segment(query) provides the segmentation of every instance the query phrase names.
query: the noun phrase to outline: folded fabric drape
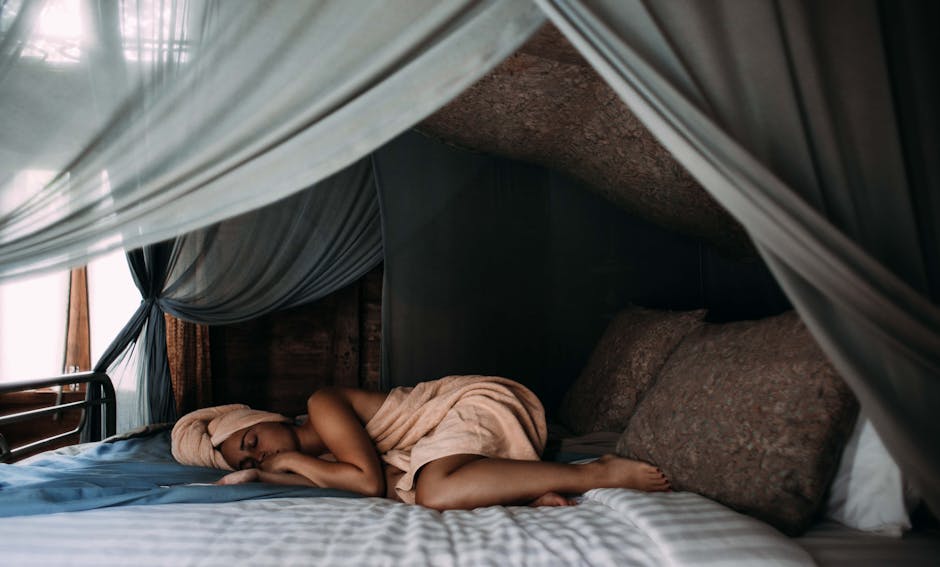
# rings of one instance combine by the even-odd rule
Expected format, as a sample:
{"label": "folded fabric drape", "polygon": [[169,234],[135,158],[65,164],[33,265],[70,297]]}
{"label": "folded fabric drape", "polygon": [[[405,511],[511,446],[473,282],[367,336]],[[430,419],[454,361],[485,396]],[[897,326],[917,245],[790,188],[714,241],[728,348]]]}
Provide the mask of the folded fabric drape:
{"label": "folded fabric drape", "polygon": [[[108,249],[148,247],[130,254],[132,271],[145,301],[96,366],[115,375],[138,377],[130,393],[137,407],[119,421],[126,427],[175,418],[165,352],[163,311],[191,321],[216,324],[239,321],[315,299],[356,279],[382,259],[380,229],[369,164],[356,160],[440,107],[513,51],[545,18],[528,2],[409,0],[395,3],[158,1],[126,2],[44,2],[4,3],[0,29],[0,104],[4,109],[4,126],[0,131],[0,278],[77,265]],[[218,222],[279,201],[308,187],[311,195],[212,227]]]}
{"label": "folded fabric drape", "polygon": [[940,423],[933,417],[940,406],[940,310],[936,303],[940,218],[940,174],[923,156],[938,154],[937,86],[937,6],[931,3],[726,1],[688,2],[537,0],[540,6],[677,159],[744,225],[809,327],[858,396],[890,449],[935,511],[940,509]]}
{"label": "folded fabric drape", "polygon": [[495,376],[470,375],[466,376],[451,376],[420,383],[413,387],[399,387],[391,390],[386,399],[365,427],[383,461],[404,472],[394,487],[402,502],[415,503],[415,476],[425,464],[443,457],[460,454],[472,454],[503,459],[538,460],[546,444],[547,432],[543,405],[532,391],[512,380]]}
{"label": "folded fabric drape", "polygon": [[[127,253],[135,282],[143,297],[141,306],[95,365],[99,370],[121,375],[127,373],[135,375],[135,395],[119,406],[119,422],[130,426],[172,421],[176,416],[166,345],[165,312],[182,319],[205,324],[224,324],[255,318],[270,312],[313,301],[355,281],[383,260],[383,247],[377,195],[370,160],[367,158],[284,200],[200,230]],[[135,349],[137,358],[124,356],[129,348]]]}
{"label": "folded fabric drape", "polygon": [[545,18],[529,1],[411,0],[392,2],[217,2],[211,0],[71,3],[48,0],[44,2],[4,3],[0,35],[0,102],[5,114],[0,132],[0,277],[80,264],[93,255],[118,247],[128,250],[168,239],[276,201],[343,169],[446,103],[513,51]]}

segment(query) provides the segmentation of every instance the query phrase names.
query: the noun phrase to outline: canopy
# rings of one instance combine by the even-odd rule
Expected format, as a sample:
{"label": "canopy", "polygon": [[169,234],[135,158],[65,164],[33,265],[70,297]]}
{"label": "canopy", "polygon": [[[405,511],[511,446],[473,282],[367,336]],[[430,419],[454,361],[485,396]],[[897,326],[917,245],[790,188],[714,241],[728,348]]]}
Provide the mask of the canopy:
{"label": "canopy", "polygon": [[[935,510],[940,508],[940,424],[932,416],[940,406],[940,169],[935,157],[940,154],[938,5],[928,0],[897,3],[886,0],[750,1],[608,0],[325,2],[4,2],[0,27],[0,277],[80,264],[103,250],[154,245],[317,186],[440,107],[518,47],[548,17],[699,182],[742,223],[811,330],[860,399],[889,448]],[[176,257],[180,241],[139,253],[151,276],[138,277],[148,301],[177,289],[165,277],[164,258]],[[187,292],[208,297],[218,291],[198,285],[218,281],[210,271]],[[197,320],[215,318],[181,300],[173,308]],[[369,253],[344,249],[358,267],[369,265]],[[233,318],[283,304],[267,298]],[[350,263],[334,256],[335,269],[350,277]],[[159,326],[150,313],[150,340],[159,340]],[[326,276],[321,291],[348,278]],[[315,298],[287,286],[278,293]]]}

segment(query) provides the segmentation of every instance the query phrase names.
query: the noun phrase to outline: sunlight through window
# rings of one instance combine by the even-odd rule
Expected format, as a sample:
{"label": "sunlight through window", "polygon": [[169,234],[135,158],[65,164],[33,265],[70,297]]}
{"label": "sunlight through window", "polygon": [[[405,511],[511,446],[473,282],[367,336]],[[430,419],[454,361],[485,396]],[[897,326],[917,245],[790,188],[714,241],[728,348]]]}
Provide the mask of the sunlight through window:
{"label": "sunlight through window", "polygon": [[0,284],[0,381],[11,381],[56,375],[62,373],[65,349],[69,277],[68,271],[53,273]]}
{"label": "sunlight through window", "polygon": [[46,3],[39,15],[35,30],[28,40],[21,53],[23,57],[39,58],[48,63],[73,63],[79,61],[81,53],[81,42],[83,34],[83,23],[79,0],[51,0]]}
{"label": "sunlight through window", "polygon": [[91,357],[93,364],[97,362],[104,352],[133,314],[141,302],[141,296],[133,282],[124,251],[119,249],[91,261],[88,266],[88,279]]}
{"label": "sunlight through window", "polygon": [[122,2],[120,17],[125,59],[129,61],[182,63],[187,61],[189,56],[188,40],[186,30],[188,23],[187,3],[167,1],[145,1],[143,2]]}

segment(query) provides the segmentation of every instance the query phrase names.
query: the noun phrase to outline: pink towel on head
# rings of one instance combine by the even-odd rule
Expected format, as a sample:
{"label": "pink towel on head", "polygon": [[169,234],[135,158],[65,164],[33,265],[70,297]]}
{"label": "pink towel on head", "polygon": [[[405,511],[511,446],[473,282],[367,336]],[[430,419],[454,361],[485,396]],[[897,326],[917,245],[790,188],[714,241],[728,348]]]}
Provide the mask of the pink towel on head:
{"label": "pink towel on head", "polygon": [[393,389],[377,412],[365,426],[383,460],[405,472],[396,485],[396,491],[404,502],[414,503],[414,482],[416,473],[427,463],[449,455],[466,454],[524,460],[538,460],[545,446],[547,433],[543,407],[535,394],[517,382],[501,377],[471,375],[446,377],[435,381],[421,383],[412,388],[404,387]]}
{"label": "pink towel on head", "polygon": [[239,430],[264,422],[291,422],[291,419],[280,414],[252,409],[243,404],[231,404],[201,409],[187,414],[178,420],[171,433],[172,446],[171,451],[175,459],[182,464],[187,465],[233,470],[217,448],[224,440]]}

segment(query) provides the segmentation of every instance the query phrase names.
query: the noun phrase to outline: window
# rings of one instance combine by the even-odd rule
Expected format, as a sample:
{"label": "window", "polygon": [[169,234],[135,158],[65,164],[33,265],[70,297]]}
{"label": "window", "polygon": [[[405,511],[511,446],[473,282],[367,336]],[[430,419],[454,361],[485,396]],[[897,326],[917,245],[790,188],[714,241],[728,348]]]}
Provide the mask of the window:
{"label": "window", "polygon": [[67,370],[88,370],[100,357],[140,304],[140,295],[133,282],[123,251],[117,250],[92,261],[88,267],[29,278],[0,284],[0,382],[56,375]]}
{"label": "window", "polygon": [[119,16],[121,37],[123,42],[124,56],[127,61],[142,62],[163,62],[184,63],[189,60],[191,46],[187,31],[190,23],[188,2],[153,2],[121,3]]}
{"label": "window", "polygon": [[69,278],[68,272],[59,272],[0,284],[0,381],[15,381],[28,378],[57,375],[63,371],[65,348]]}
{"label": "window", "polygon": [[[192,7],[186,1],[135,0],[91,6],[100,15],[102,11],[114,10],[121,40],[123,55],[128,62],[165,62],[184,63],[190,58],[191,42],[188,32]],[[84,37],[90,23],[84,20],[95,13],[83,7],[80,0],[45,0],[36,16],[35,25],[22,43],[21,57],[59,66],[81,62]],[[29,0],[0,1],[0,35],[8,33],[23,10],[30,9]]]}
{"label": "window", "polygon": [[[76,63],[80,60],[83,29],[83,20],[79,0],[50,0],[42,6],[34,31],[22,47],[21,56],[27,58],[35,58],[47,63],[60,64]],[[16,14],[25,7],[20,0],[3,6],[3,19],[6,27],[10,26]]]}
{"label": "window", "polygon": [[90,352],[93,365],[101,357],[112,341],[134,313],[141,301],[141,296],[133,281],[123,250],[118,250],[94,259],[88,266],[88,283],[90,324]]}

